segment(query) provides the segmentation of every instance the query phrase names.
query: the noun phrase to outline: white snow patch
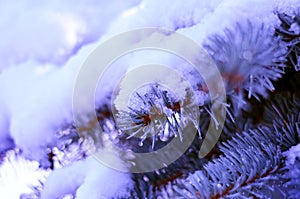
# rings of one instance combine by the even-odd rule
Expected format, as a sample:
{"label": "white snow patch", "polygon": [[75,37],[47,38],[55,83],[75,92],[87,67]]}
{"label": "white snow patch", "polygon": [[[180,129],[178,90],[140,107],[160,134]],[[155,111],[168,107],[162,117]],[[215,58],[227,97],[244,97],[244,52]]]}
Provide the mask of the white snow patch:
{"label": "white snow patch", "polygon": [[[57,142],[55,133],[64,125],[71,123],[73,118],[72,111],[72,98],[74,83],[79,69],[82,64],[91,51],[95,48],[91,45],[81,50],[76,56],[72,57],[64,67],[58,68],[52,65],[46,65],[42,66],[35,62],[29,62],[8,68],[0,74],[0,88],[1,96],[0,101],[1,105],[0,110],[0,122],[1,142],[5,142],[9,137],[13,139],[16,146],[21,148],[24,156],[30,159],[37,160],[44,166],[48,166],[46,150],[47,147],[55,146]],[[2,146],[3,151],[7,146]]]}
{"label": "white snow patch", "polygon": [[286,162],[287,165],[293,165],[297,159],[300,160],[300,144],[299,144],[295,146],[292,146],[288,151],[284,152],[284,157],[285,155],[287,159]]}
{"label": "white snow patch", "polygon": [[87,197],[91,199],[108,198],[120,196],[126,196],[127,192],[133,185],[131,178],[129,173],[122,172],[111,168],[115,166],[119,168],[121,167],[125,168],[115,152],[108,148],[107,148],[97,154],[98,155],[103,155],[104,159],[109,158],[108,162],[115,164],[109,167],[96,159],[96,158],[92,156],[87,158],[87,159],[76,162],[69,166],[55,170],[48,177],[43,190],[41,194],[41,199],[46,199],[59,198],[65,195],[71,194],[76,195],[76,199],[83,199],[87,198]]}
{"label": "white snow patch", "polygon": [[56,0],[40,3],[32,0],[30,1],[17,1],[19,2],[3,1],[0,2],[0,11],[1,15],[0,22],[1,35],[0,52],[0,72],[5,67],[11,66],[29,60],[37,60],[42,63],[52,63],[58,65],[64,64],[68,58],[74,54],[83,44],[95,41],[104,33],[114,19],[123,11],[139,3],[139,0],[128,1],[118,0],[113,0],[109,1],[103,0],[80,0],[75,3],[71,0],[67,0],[63,2]]}
{"label": "white snow patch", "polygon": [[11,151],[6,154],[6,156],[3,160],[3,162],[0,167],[0,198],[19,199],[22,194],[33,194],[33,187],[37,187],[41,188],[41,184],[40,184],[39,180],[43,181],[45,177],[49,174],[49,171],[40,169],[39,167],[39,163],[35,161],[30,161],[26,160],[18,155],[15,151]]}

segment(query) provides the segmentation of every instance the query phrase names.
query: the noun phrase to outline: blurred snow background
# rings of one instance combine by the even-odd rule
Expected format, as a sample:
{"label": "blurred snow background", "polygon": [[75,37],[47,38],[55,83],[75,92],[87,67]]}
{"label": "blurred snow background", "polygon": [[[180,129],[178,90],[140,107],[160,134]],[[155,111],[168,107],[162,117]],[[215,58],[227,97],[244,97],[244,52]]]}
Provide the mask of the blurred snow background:
{"label": "blurred snow background", "polygon": [[[211,34],[222,32],[225,27],[235,24],[237,21],[250,18],[254,21],[263,21],[271,27],[279,23],[274,10],[279,9],[288,10],[296,5],[300,6],[300,0],[243,0],[239,1],[231,0],[220,0],[206,1],[192,0],[185,2],[178,0],[167,0],[163,1],[155,0],[133,0],[129,1],[115,0],[110,1],[84,0],[75,1],[68,0],[62,1],[55,0],[47,2],[27,1],[0,1],[0,34],[1,38],[0,47],[0,152],[17,147],[22,151],[22,157],[17,157],[11,151],[2,161],[0,168],[0,198],[18,198],[23,193],[28,192],[28,188],[49,172],[39,168],[39,166],[48,167],[47,154],[47,148],[56,146],[57,142],[55,134],[64,124],[72,122],[72,95],[75,79],[81,65],[96,46],[106,39],[121,32],[144,27],[156,27],[167,28],[185,34],[200,44]],[[85,198],[84,193],[88,190],[92,197],[92,187],[105,184],[109,174],[116,176],[115,183],[121,180],[115,188],[120,189],[130,185],[128,176],[100,166],[100,172],[91,158],[60,171],[54,172],[50,175],[48,187],[43,194],[45,198],[68,194],[68,190],[73,193],[77,191],[78,198]],[[60,181],[64,181],[65,176],[58,173],[73,174],[79,181],[62,190],[60,186],[54,186]],[[76,171],[89,168],[97,172],[80,173]],[[103,188],[103,196],[108,197]],[[100,196],[95,194],[95,198]]]}
{"label": "blurred snow background", "polygon": [[15,1],[17,2],[3,1],[0,2],[0,10],[1,14],[0,25],[2,40],[0,47],[1,68],[30,60],[36,60],[41,63],[52,63],[56,65],[62,65],[84,45],[88,43],[96,41],[106,30],[114,19],[125,10],[139,3],[139,0],[132,0],[127,2],[119,0],[108,1],[86,0],[88,1],[81,0],[74,2],[70,0],[66,0],[62,2],[58,0],[45,2],[27,1]]}

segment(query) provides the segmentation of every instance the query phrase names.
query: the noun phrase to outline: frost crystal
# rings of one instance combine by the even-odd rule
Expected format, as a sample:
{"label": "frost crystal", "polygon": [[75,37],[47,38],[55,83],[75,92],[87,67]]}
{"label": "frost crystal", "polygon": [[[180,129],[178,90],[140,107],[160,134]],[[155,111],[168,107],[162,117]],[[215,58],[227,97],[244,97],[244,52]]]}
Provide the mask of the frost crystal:
{"label": "frost crystal", "polygon": [[287,164],[289,165],[293,165],[295,163],[296,159],[300,160],[300,144],[297,145],[292,147],[291,147],[289,151],[285,152],[284,154],[287,158]]}
{"label": "frost crystal", "polygon": [[259,24],[254,24],[249,21],[245,23],[237,23],[233,28],[224,30],[225,35],[214,35],[208,39],[204,46],[212,56],[222,75],[227,85],[227,90],[229,94],[237,94],[243,91],[248,91],[248,99],[252,96],[258,98],[260,94],[262,97],[267,95],[266,90],[273,91],[274,89],[272,81],[277,80],[284,72],[284,66],[283,62],[285,61],[286,50],[285,46],[281,43],[280,38],[275,38],[272,34],[273,31],[266,27],[263,23]]}
{"label": "frost crystal", "polygon": [[193,106],[194,104],[193,95],[188,91],[184,99],[179,99],[170,91],[157,84],[150,84],[139,90],[131,97],[127,111],[119,110],[117,117],[117,121],[118,127],[129,135],[127,139],[134,137],[139,137],[140,141],[139,145],[143,146],[143,141],[149,137],[152,137],[152,150],[154,147],[154,143],[158,138],[162,141],[166,141],[173,136],[180,136],[182,139],[182,131],[188,121],[192,122],[197,130],[199,127],[198,121],[199,115],[199,109],[195,110],[199,106]]}

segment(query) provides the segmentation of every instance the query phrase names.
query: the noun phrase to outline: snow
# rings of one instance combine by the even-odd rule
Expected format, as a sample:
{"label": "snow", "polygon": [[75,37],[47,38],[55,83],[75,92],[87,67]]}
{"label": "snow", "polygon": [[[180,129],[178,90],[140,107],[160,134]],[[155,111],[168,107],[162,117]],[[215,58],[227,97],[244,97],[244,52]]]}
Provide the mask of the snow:
{"label": "snow", "polygon": [[[184,3],[180,0],[143,0],[140,4],[138,0],[129,1],[115,0],[111,1],[83,0],[75,1],[67,0],[63,2],[55,0],[41,3],[34,1],[19,2],[1,1],[0,6],[1,17],[0,22],[1,33],[0,54],[0,151],[16,146],[21,149],[25,158],[37,161],[44,167],[49,166],[46,152],[48,147],[56,146],[58,141],[55,134],[64,125],[73,122],[72,107],[72,99],[74,84],[80,67],[88,56],[100,43],[114,35],[126,31],[143,27],[162,27],[184,34],[200,44],[211,34],[222,32],[225,27],[234,25],[237,21],[249,18],[254,21],[262,21],[271,26],[279,22],[273,11],[276,8],[289,9],[287,5],[299,5],[299,0],[280,1],[264,0],[247,1],[223,0],[204,1],[192,0]],[[91,157],[54,171],[46,181],[43,197],[48,198],[59,197],[65,194],[76,193],[78,198],[91,198],[108,197],[115,193],[123,193],[122,189],[131,186],[129,174],[119,172],[104,166]],[[105,98],[105,94],[114,86],[120,75],[124,74],[128,69],[154,60],[162,64],[171,64],[175,67],[183,63],[172,56],[162,54],[149,56],[149,52],[130,54],[114,64],[120,68],[114,71],[114,76],[107,77],[104,81],[109,81],[105,89],[100,88],[98,102]],[[17,166],[11,166],[9,171],[7,160],[0,168],[0,189],[5,188],[7,195],[0,198],[18,198],[18,194],[27,192],[27,188],[22,186],[30,182],[18,181],[19,176],[26,173],[34,178],[36,174],[14,168],[22,168],[19,164],[34,170],[39,166],[21,158],[12,160]],[[16,182],[20,183],[21,190],[13,192]],[[2,178],[5,173],[10,174]]]}
{"label": "snow", "polygon": [[56,65],[63,65],[68,59],[72,55],[77,52],[80,47],[88,43],[96,41],[100,35],[104,33],[109,26],[112,20],[124,10],[139,3],[139,0],[126,1],[118,0],[107,1],[105,0],[80,0],[75,2],[68,0],[62,2],[58,0],[45,2],[27,1],[10,2],[12,1],[0,1],[0,8],[1,18],[0,20],[1,38],[0,49],[0,72],[4,67],[11,66],[29,60],[36,60],[42,63],[52,63]]}
{"label": "snow", "polygon": [[[256,0],[254,1],[243,0],[239,1],[221,1],[218,5],[213,11],[208,13],[202,18],[201,22],[192,27],[183,28],[178,31],[192,38],[199,43],[202,44],[205,39],[210,36],[214,34],[224,34],[225,28],[232,27],[238,22],[244,22],[249,19],[253,23],[257,22],[259,25],[262,21],[267,25],[273,26],[279,22],[273,10],[275,6],[270,0]],[[234,14],[232,13],[234,9]],[[255,12],[252,11],[255,10]]]}
{"label": "snow", "polygon": [[[79,68],[96,45],[89,45],[83,49],[77,49],[85,43],[97,40],[106,30],[114,16],[118,15],[123,9],[135,5],[138,1],[127,3],[116,0],[109,3],[105,1],[80,1],[75,4],[68,2],[61,4],[57,1],[52,1],[47,4],[37,4],[33,9],[27,10],[34,2],[14,4],[1,2],[0,10],[4,9],[4,18],[0,18],[0,27],[10,27],[8,32],[2,32],[0,36],[4,38],[0,44],[0,89],[1,93],[0,122],[1,142],[5,142],[0,147],[1,151],[12,147],[13,143],[8,141],[12,138],[15,145],[20,147],[27,158],[37,160],[45,167],[49,166],[46,157],[46,147],[57,145],[55,134],[64,124],[72,123],[72,101],[73,87],[76,77]],[[19,12],[14,24],[10,26],[12,13]],[[82,28],[86,31],[84,35],[80,32]],[[97,12],[98,8],[102,8],[103,12]],[[62,64],[62,69],[58,67]]]}
{"label": "snow", "polygon": [[[44,185],[44,189],[41,193],[41,199],[47,199],[58,198],[62,196],[70,194],[75,195],[77,199],[83,199],[87,198],[93,199],[106,198],[110,198],[114,196],[126,196],[126,191],[132,187],[133,183],[130,177],[129,173],[124,172],[116,170],[113,168],[103,164],[103,162],[92,156],[84,160],[79,161],[72,164],[68,166],[58,169],[51,173]],[[105,156],[102,158],[109,158],[108,161],[113,162],[114,167],[119,168],[121,167],[125,169],[125,167],[120,159],[116,153],[112,151],[110,147],[98,152],[97,156]],[[62,182],[64,183],[57,183]]]}
{"label": "snow", "polygon": [[120,29],[117,29],[117,26],[111,28],[113,32],[129,30],[134,28],[149,27],[160,27],[175,30],[187,27],[190,27],[198,23],[200,23],[202,18],[209,13],[212,12],[221,1],[222,0],[204,1],[192,0],[188,1],[183,4],[181,0],[168,0],[162,1],[154,0],[145,0],[129,12],[124,13],[115,24],[121,23]]}
{"label": "snow", "polygon": [[281,12],[285,12],[290,14],[294,14],[295,8],[299,8],[300,4],[300,1],[298,0],[285,0],[287,1],[281,0],[274,0],[274,5],[277,9],[278,10]]}
{"label": "snow", "polygon": [[[76,73],[87,56],[91,51],[92,47],[89,47],[90,50],[80,50],[60,68],[56,68],[58,60],[54,59],[52,53],[57,51],[60,44],[67,48],[75,48],[72,42],[63,43],[58,39],[56,34],[48,34],[55,38],[55,42],[50,38],[44,39],[28,33],[32,39],[23,38],[20,42],[16,41],[16,45],[21,46],[20,51],[24,48],[30,48],[25,51],[33,54],[27,58],[36,59],[33,61],[27,61],[4,70],[0,75],[0,88],[2,96],[0,100],[3,105],[1,108],[1,115],[0,128],[2,133],[1,137],[6,140],[12,137],[17,146],[22,146],[26,157],[34,158],[38,160],[42,160],[42,156],[46,150],[37,150],[42,146],[48,146],[56,142],[53,132],[57,131],[61,125],[72,121],[71,101],[73,86],[76,77]],[[197,36],[209,28],[207,23],[204,27],[201,23],[202,18],[206,19],[211,24],[211,27],[217,28],[218,19],[223,18],[229,21],[235,21],[235,17],[231,15],[230,10],[237,8],[241,10],[237,15],[246,16],[247,2],[238,3],[234,1],[214,1],[210,3],[198,5],[202,10],[193,10],[195,2],[186,5],[180,9],[181,16],[175,11],[180,5],[179,0],[174,4],[164,18],[167,21],[161,20],[155,20],[155,17],[150,18],[150,12],[154,16],[154,13],[163,13],[168,3],[161,4],[157,1],[144,1],[136,12],[120,18],[111,26],[108,35],[122,23],[120,19],[129,20],[131,25],[127,28],[135,28],[141,26],[154,26],[165,27],[180,31],[196,40],[202,36]],[[139,64],[144,63],[150,58],[156,60],[170,59],[160,55],[156,57],[147,54],[136,59],[140,54],[129,58],[134,61],[129,61],[126,63]],[[29,22],[41,12],[42,8],[52,10],[57,6],[54,2],[53,5],[39,5],[29,13]],[[257,17],[264,15],[269,17],[270,8],[266,2],[269,1],[264,1],[258,6]],[[51,42],[50,46],[46,43],[39,43],[39,47],[35,48],[36,45],[31,45],[21,42],[34,42],[37,38],[47,42]],[[89,17],[79,12],[84,12],[73,8],[65,8],[67,13],[71,10],[75,10],[73,15]],[[73,40],[75,33],[67,33],[73,29],[69,29],[61,32],[67,35],[61,36]],[[171,58],[172,61],[163,61],[163,63],[176,65],[180,62],[175,58]],[[132,17],[135,19],[144,19],[142,24],[136,24],[134,20],[130,21]],[[109,82],[113,85],[120,75],[116,74]],[[99,34],[91,24],[85,24],[93,27],[88,34]],[[46,29],[52,27],[46,24],[42,26],[37,26],[34,28]],[[18,56],[4,60],[14,59],[14,63],[21,62]],[[193,13],[192,16],[180,18],[184,13]],[[49,60],[44,60],[43,56],[37,53],[46,53]],[[175,25],[178,21],[188,25]],[[57,56],[66,59],[69,55]],[[13,34],[19,31],[16,29],[12,28]],[[124,67],[117,72],[123,74]],[[11,143],[6,146],[2,146],[1,148],[11,147]],[[10,35],[3,35],[8,37],[6,41],[10,41]],[[223,20],[221,27],[227,25]],[[195,29],[187,27],[193,26],[195,23]],[[48,46],[45,50],[41,50],[44,46]],[[11,57],[19,53],[11,53]],[[179,18],[174,18],[177,13]],[[107,86],[108,91],[112,86]],[[58,22],[64,22],[64,18]],[[197,28],[197,22],[201,27]],[[8,49],[14,49],[13,45]],[[66,24],[73,24],[73,21]],[[56,47],[52,49],[52,44]],[[6,49],[4,45],[1,49]],[[161,15],[156,14],[157,18]],[[42,58],[45,62],[41,63]],[[157,10],[158,4],[160,9]],[[101,91],[103,94],[103,87]]]}
{"label": "snow", "polygon": [[39,163],[35,161],[31,162],[19,156],[17,151],[9,151],[7,155],[4,159],[4,163],[0,167],[0,198],[19,199],[20,195],[25,194],[33,194],[33,186],[37,187],[41,187],[40,182],[49,174],[49,170],[43,170],[39,168]]}
{"label": "snow", "polygon": [[[73,86],[76,76],[76,67],[78,68],[84,60],[85,57],[76,56],[69,61],[63,68],[58,68],[52,65],[47,65],[48,69],[41,72],[42,65],[35,63],[29,62],[4,70],[0,75],[1,104],[4,105],[0,107],[2,119],[9,119],[9,121],[4,120],[0,121],[0,130],[2,136],[12,137],[15,145],[21,147],[25,157],[40,161],[43,166],[47,166],[48,162],[45,160],[47,155],[46,150],[47,146],[55,145],[56,141],[55,133],[64,125],[72,122],[72,108],[71,106]],[[87,52],[81,52],[82,55],[91,51],[88,49]]]}
{"label": "snow", "polygon": [[295,33],[295,34],[299,34],[300,32],[300,25],[297,23],[293,23],[290,28],[289,31],[291,31]]}
{"label": "snow", "polygon": [[284,153],[284,157],[285,155],[287,159],[286,162],[287,165],[290,166],[294,165],[294,164],[297,159],[300,160],[300,144],[296,144],[298,145],[293,146],[287,151]]}

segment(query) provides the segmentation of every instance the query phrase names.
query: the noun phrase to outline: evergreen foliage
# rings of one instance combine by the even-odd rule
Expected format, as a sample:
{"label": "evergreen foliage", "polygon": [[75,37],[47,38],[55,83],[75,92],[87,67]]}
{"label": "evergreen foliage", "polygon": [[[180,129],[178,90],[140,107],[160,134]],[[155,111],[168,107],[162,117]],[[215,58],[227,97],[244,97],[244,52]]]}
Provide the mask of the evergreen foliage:
{"label": "evergreen foliage", "polygon": [[[300,142],[300,131],[299,127],[300,121],[300,105],[299,94],[296,88],[299,81],[297,65],[294,60],[299,58],[298,51],[299,37],[290,31],[290,26],[299,20],[298,14],[294,17],[281,13],[278,18],[282,21],[281,26],[277,28],[275,33],[264,25],[255,27],[250,20],[245,23],[237,23],[234,28],[225,30],[225,35],[215,35],[209,39],[205,46],[213,56],[227,84],[228,104],[228,111],[229,115],[226,119],[225,126],[218,146],[204,159],[193,159],[197,166],[184,171],[182,164],[174,164],[164,169],[164,173],[157,171],[154,178],[147,178],[154,173],[141,175],[132,174],[136,184],[136,188],[131,195],[136,198],[168,198],[172,197],[179,198],[271,198],[279,195],[283,198],[298,198],[300,193],[299,184],[299,161],[293,165],[287,165],[284,153]],[[200,126],[205,130],[205,118],[211,116],[206,112],[202,112]],[[189,156],[187,152],[180,163],[185,164],[191,161],[186,158],[198,158],[194,156]],[[192,145],[192,149],[197,150],[197,145],[202,143],[198,140]],[[171,166],[179,168],[180,176],[173,171]],[[251,59],[247,59],[246,52],[252,53]],[[235,82],[235,77],[242,77]],[[240,51],[245,54],[239,56]],[[268,95],[267,90],[273,92]],[[230,78],[225,78],[231,74]],[[246,109],[242,107],[251,107]],[[237,106],[240,101],[241,105]]]}
{"label": "evergreen foliage", "polygon": [[[199,160],[198,153],[211,117],[210,104],[213,99],[205,100],[205,104],[197,104],[197,110],[189,108],[189,95],[184,99],[179,99],[167,90],[156,85],[149,86],[145,92],[137,92],[135,96],[135,102],[129,105],[128,110],[118,112],[118,117],[113,119],[111,107],[104,105],[97,109],[98,116],[97,120],[113,143],[124,149],[129,149],[135,152],[149,152],[163,147],[171,141],[175,136],[183,137],[185,124],[188,119],[194,125],[198,132],[189,149],[177,160],[164,168],[151,172],[146,173],[130,174],[135,184],[133,190],[128,190],[129,198],[271,198],[279,194],[284,198],[300,198],[300,161],[298,160],[292,165],[287,164],[284,153],[294,146],[300,143],[300,97],[298,89],[300,84],[299,63],[300,33],[294,31],[290,28],[300,24],[300,16],[298,11],[292,15],[278,12],[278,17],[282,22],[275,32],[262,23],[258,25],[250,20],[236,23],[235,26],[226,28],[223,33],[211,36],[204,45],[216,63],[225,81],[228,100],[226,105],[227,116],[222,134],[217,145],[205,158]],[[64,153],[69,154],[81,150],[79,159],[85,157],[85,152],[82,148],[84,144],[93,145],[100,140],[94,138],[93,134],[85,140],[78,139],[72,129],[69,133],[60,135],[64,140],[60,150]],[[73,144],[80,146],[75,149],[69,148]],[[205,85],[198,85],[200,90]],[[200,120],[194,120],[195,116]]]}

